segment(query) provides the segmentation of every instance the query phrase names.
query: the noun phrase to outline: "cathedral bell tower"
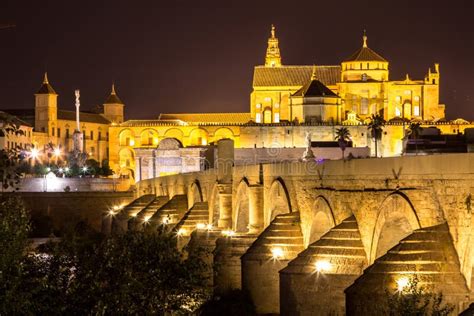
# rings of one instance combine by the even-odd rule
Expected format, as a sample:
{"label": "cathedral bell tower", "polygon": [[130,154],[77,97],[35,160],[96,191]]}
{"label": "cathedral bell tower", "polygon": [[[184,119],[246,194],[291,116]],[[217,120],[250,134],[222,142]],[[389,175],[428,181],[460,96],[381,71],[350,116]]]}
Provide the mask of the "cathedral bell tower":
{"label": "cathedral bell tower", "polygon": [[275,27],[273,24],[271,27],[271,36],[268,40],[268,44],[265,61],[265,66],[268,67],[279,67],[282,65],[281,62],[281,58],[278,38],[275,37]]}
{"label": "cathedral bell tower", "polygon": [[53,88],[49,83],[47,73],[44,73],[44,79],[42,85],[38,91],[35,95],[35,125],[34,127],[35,131],[45,132],[49,135],[53,134],[52,133],[52,126],[56,125],[57,117],[57,94]]}

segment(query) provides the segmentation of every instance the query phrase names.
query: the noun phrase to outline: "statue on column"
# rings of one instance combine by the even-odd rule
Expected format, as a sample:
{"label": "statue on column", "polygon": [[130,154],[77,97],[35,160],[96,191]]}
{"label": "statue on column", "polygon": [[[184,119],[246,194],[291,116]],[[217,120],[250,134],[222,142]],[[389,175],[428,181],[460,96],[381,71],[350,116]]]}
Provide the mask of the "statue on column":
{"label": "statue on column", "polygon": [[311,137],[311,132],[307,131],[306,134],[305,141],[306,139],[306,148],[302,158],[303,161],[307,161],[314,160],[315,158],[315,156],[312,150]]}
{"label": "statue on column", "polygon": [[83,151],[84,140],[83,139],[84,136],[80,129],[79,109],[80,107],[80,91],[75,89],[75,95],[76,99],[75,103],[76,109],[76,128],[73,134],[73,149],[70,163],[76,164],[80,167],[83,167],[87,158],[87,155]]}

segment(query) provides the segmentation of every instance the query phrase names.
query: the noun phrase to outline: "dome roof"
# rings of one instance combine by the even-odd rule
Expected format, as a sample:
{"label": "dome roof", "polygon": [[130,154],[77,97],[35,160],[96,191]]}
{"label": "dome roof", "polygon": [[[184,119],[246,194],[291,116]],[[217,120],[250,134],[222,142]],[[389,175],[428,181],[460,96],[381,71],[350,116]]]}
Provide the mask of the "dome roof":
{"label": "dome roof", "polygon": [[363,46],[350,56],[343,61],[344,62],[361,61],[372,61],[389,62],[367,46],[367,37],[365,34],[363,37]]}

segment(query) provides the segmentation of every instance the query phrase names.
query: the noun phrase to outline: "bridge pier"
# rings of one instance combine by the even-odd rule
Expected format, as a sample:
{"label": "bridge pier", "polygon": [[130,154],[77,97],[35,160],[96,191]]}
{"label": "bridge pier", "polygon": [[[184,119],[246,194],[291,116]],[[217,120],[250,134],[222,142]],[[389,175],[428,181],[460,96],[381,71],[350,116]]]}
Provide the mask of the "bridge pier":
{"label": "bridge pier", "polygon": [[238,235],[230,237],[221,237],[216,240],[216,248],[214,252],[214,293],[220,295],[234,289],[242,289],[242,274],[241,257],[248,249],[258,236],[254,235],[246,235]]}
{"label": "bridge pier", "polygon": [[242,288],[249,293],[255,305],[258,314],[279,314],[280,310],[280,300],[279,271],[287,266],[288,262],[296,257],[304,248],[303,236],[301,230],[299,212],[295,212],[278,215],[258,238],[241,258],[242,264]]}
{"label": "bridge pier", "polygon": [[357,223],[354,216],[351,216],[325,234],[317,241],[312,244],[289,263],[287,267],[280,271],[280,315],[308,315],[312,314],[323,315],[345,315],[345,297],[344,290],[353,283],[367,265],[367,257],[361,239]]}
{"label": "bridge pier", "polygon": [[263,229],[264,225],[264,206],[263,202],[264,198],[264,189],[262,185],[254,185],[249,187],[249,234],[256,234],[260,233]]}
{"label": "bridge pier", "polygon": [[466,285],[466,281],[460,270],[460,264],[447,224],[442,224],[416,230],[410,235],[402,240],[386,254],[379,258],[349,287],[345,290],[346,296],[346,315],[380,315],[384,313],[386,308],[387,291],[401,295],[408,289],[408,282],[415,277],[419,280],[418,287],[423,287],[425,293],[443,293],[444,303],[450,303],[454,305],[454,314],[458,314],[469,306],[470,298],[470,292]]}
{"label": "bridge pier", "polygon": [[219,214],[218,227],[224,229],[232,229],[232,184],[218,184],[219,196],[219,210],[220,210]]}

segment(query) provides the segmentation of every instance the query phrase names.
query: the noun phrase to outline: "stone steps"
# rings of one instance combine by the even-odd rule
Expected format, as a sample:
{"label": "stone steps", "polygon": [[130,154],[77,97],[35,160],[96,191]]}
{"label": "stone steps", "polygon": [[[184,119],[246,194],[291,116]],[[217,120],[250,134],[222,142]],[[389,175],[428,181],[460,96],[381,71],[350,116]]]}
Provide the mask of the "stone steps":
{"label": "stone steps", "polygon": [[316,262],[323,260],[328,262],[331,267],[325,274],[337,274],[341,271],[355,275],[361,274],[364,267],[367,266],[367,257],[361,239],[357,223],[352,216],[330,230],[317,241],[312,244],[304,251],[298,255],[298,257],[291,261],[288,265],[281,273],[314,273],[316,270]]}
{"label": "stone steps", "polygon": [[197,229],[197,225],[200,224],[206,225],[209,223],[209,219],[208,202],[196,202],[193,206],[184,216],[175,228],[180,232],[181,236],[186,237],[191,236],[192,232]]}
{"label": "stone steps", "polygon": [[148,221],[158,210],[160,208],[169,201],[168,196],[158,196],[150,203],[146,206],[134,217],[129,220],[129,228],[137,230],[141,229],[144,224],[146,225]]}
{"label": "stone steps", "polygon": [[148,221],[148,225],[151,229],[155,229],[160,226],[165,225],[170,229],[174,228],[177,223],[182,219],[187,210],[188,203],[186,195],[175,195],[155,212],[152,217]]}
{"label": "stone steps", "polygon": [[244,255],[245,260],[268,260],[273,259],[272,249],[277,248],[281,248],[283,251],[283,256],[278,260],[290,260],[296,256],[300,252],[304,249],[303,237],[299,223],[300,221],[299,212],[295,212],[291,213],[278,215],[272,222],[260,235]]}
{"label": "stone steps", "polygon": [[381,257],[376,260],[346,291],[349,306],[360,306],[361,296],[369,295],[375,298],[386,290],[393,291],[397,289],[396,281],[404,277],[409,279],[417,275],[420,286],[425,286],[425,291],[442,292],[446,301],[459,303],[465,301],[469,294],[465,279],[460,270],[460,264],[446,223],[438,225],[420,229],[415,231]]}
{"label": "stone steps", "polygon": [[121,216],[125,217],[127,220],[131,217],[133,217],[137,214],[151,202],[154,200],[155,196],[153,195],[144,195],[136,199],[126,206],[120,211],[118,215]]}

